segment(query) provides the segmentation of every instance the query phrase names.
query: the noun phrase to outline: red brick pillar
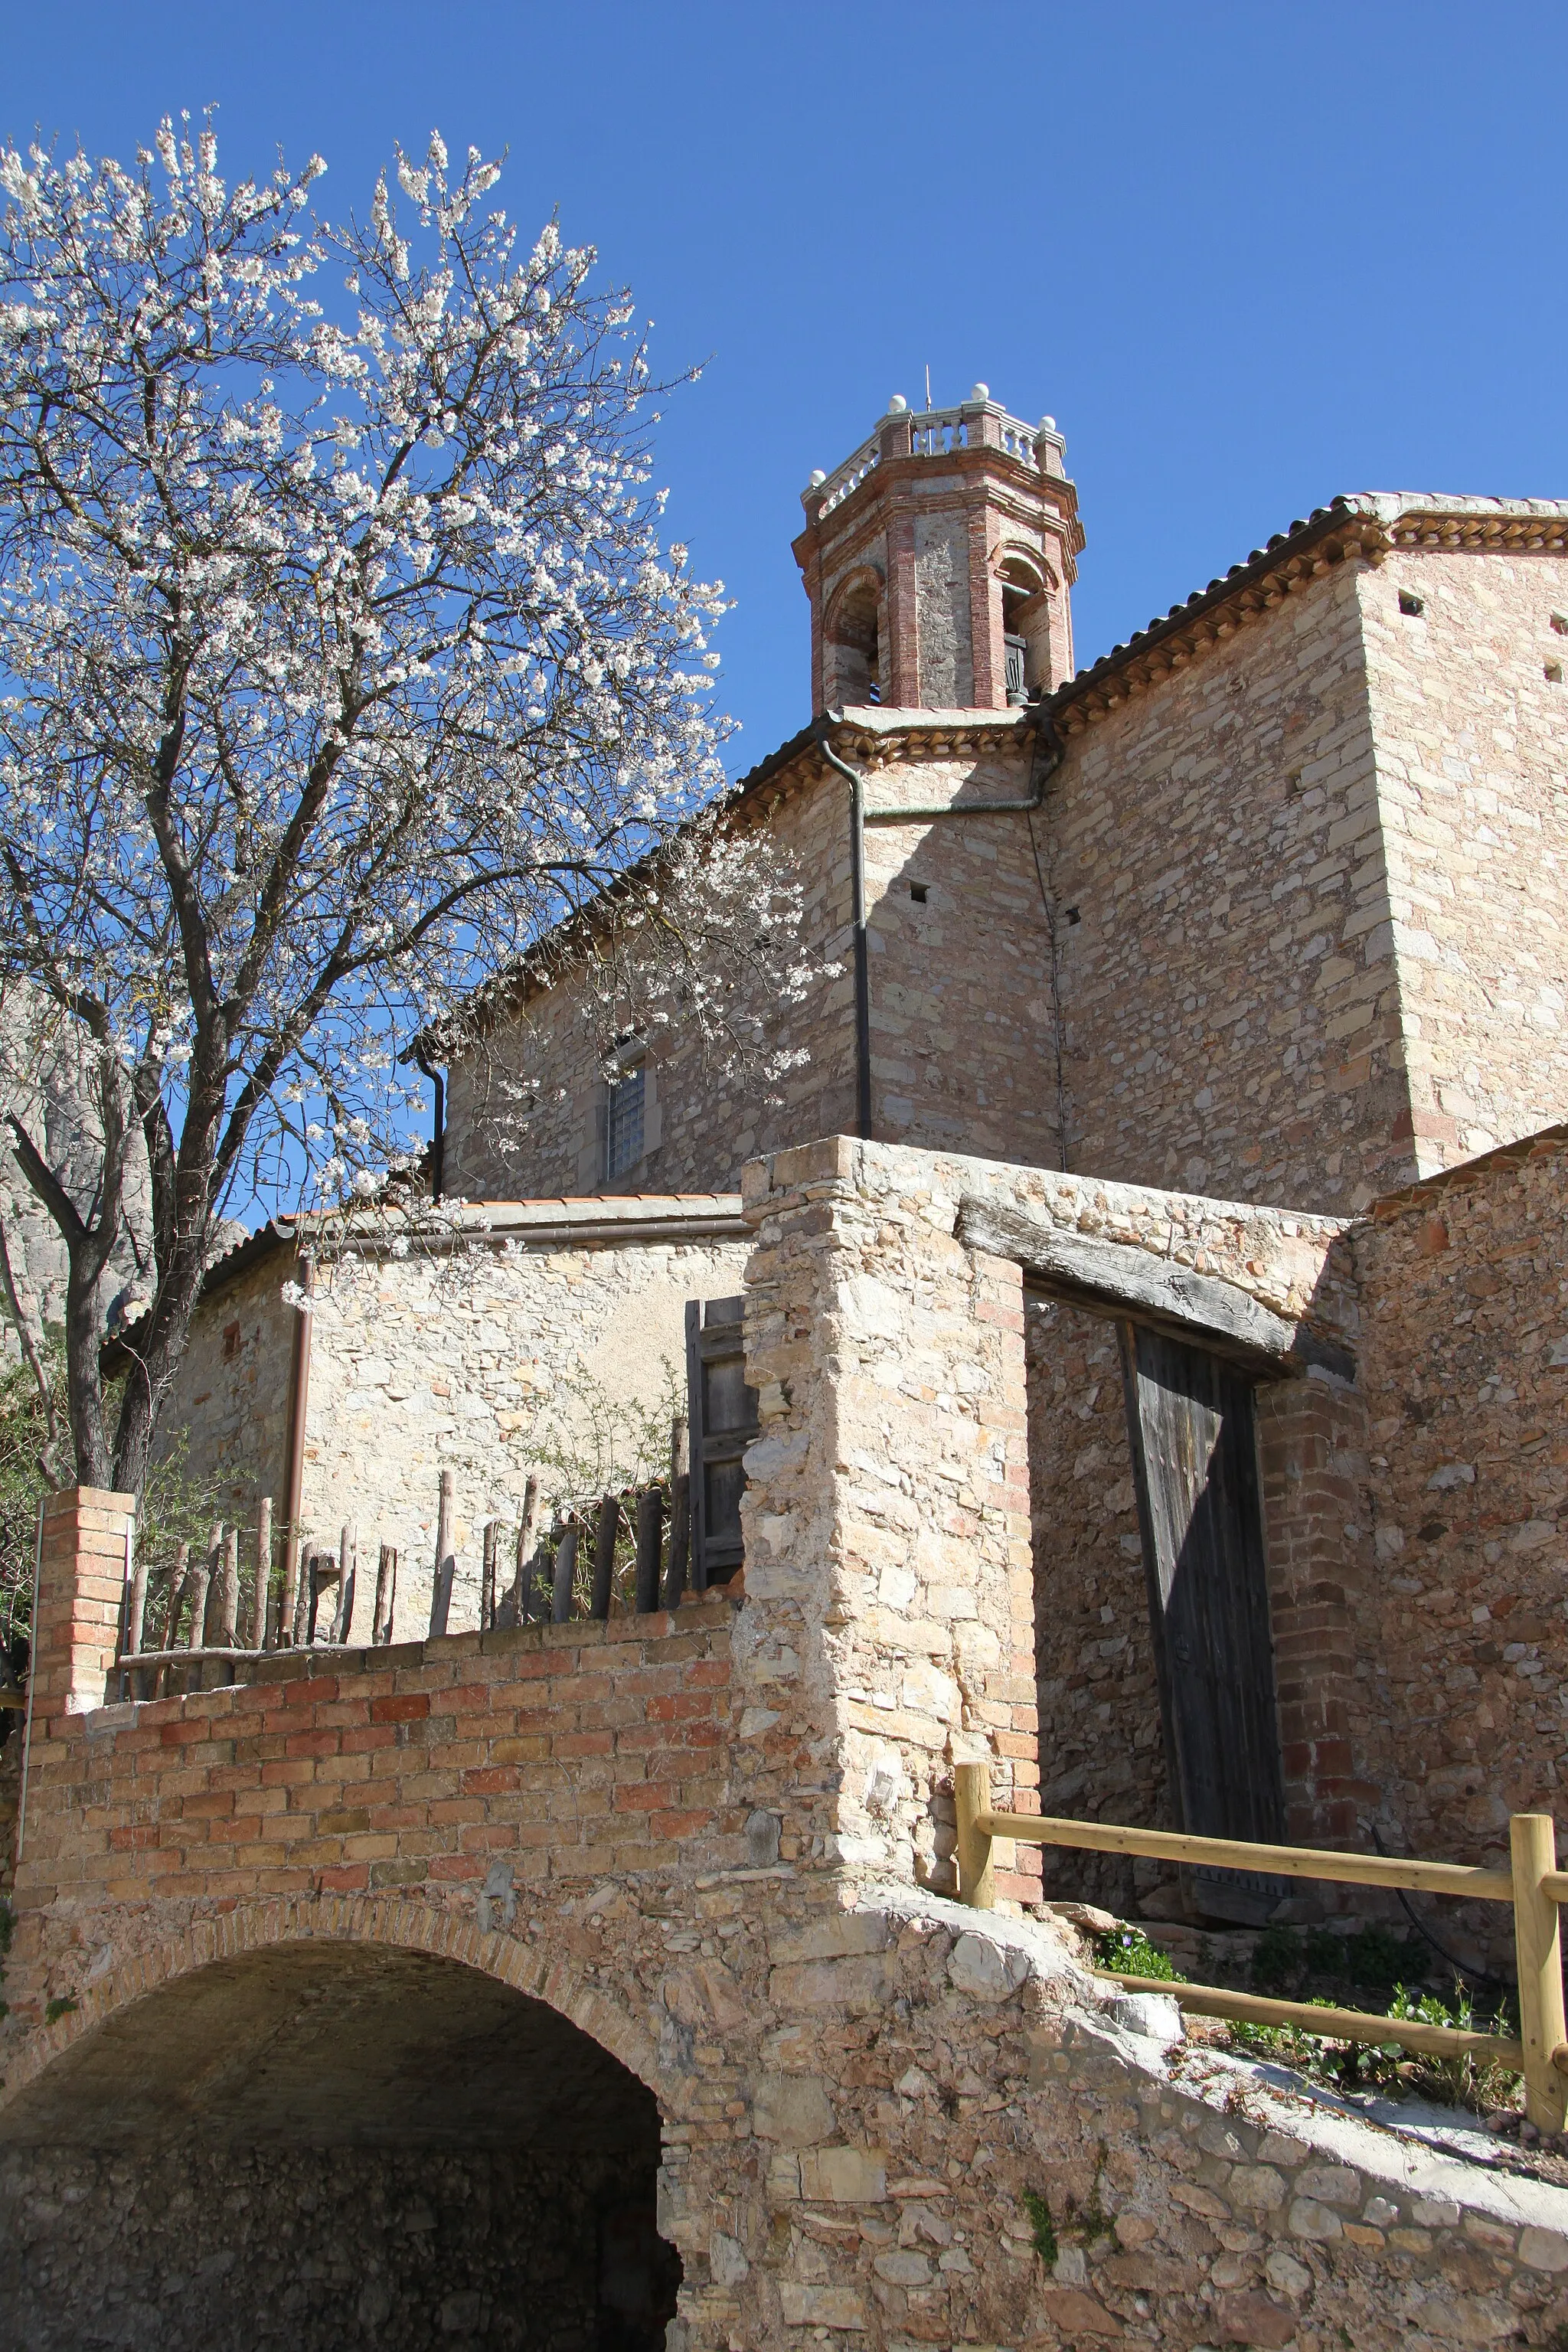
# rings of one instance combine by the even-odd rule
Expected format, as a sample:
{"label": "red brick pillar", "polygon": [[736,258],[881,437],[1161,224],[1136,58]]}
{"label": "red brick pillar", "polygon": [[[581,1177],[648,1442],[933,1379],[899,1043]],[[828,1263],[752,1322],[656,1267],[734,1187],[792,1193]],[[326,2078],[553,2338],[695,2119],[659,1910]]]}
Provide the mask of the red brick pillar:
{"label": "red brick pillar", "polygon": [[1364,1404],[1360,1392],[1326,1378],[1312,1377],[1260,1387],[1258,1402],[1269,1595],[1289,1843],[1338,1847],[1357,1843],[1357,1799],[1370,1793],[1358,1786],[1349,1727],[1355,1672],[1353,1622],[1363,1568],[1354,1530],[1366,1465]]}
{"label": "red brick pillar", "polygon": [[78,1486],[46,1500],[31,1672],[32,1717],[37,1727],[62,1715],[85,1711],[105,1704],[108,1676],[115,1660],[135,1509],[133,1496]]}

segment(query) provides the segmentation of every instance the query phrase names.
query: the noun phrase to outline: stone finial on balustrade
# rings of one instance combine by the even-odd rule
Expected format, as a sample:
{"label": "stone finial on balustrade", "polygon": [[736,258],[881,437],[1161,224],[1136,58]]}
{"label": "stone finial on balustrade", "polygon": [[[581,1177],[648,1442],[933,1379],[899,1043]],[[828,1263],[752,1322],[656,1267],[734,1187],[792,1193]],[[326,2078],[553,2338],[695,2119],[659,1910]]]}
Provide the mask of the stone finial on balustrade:
{"label": "stone finial on balustrade", "polygon": [[35,1724],[103,1706],[118,1652],[122,1608],[131,1559],[136,1508],[134,1496],[79,1486],[49,1496],[44,1506],[31,1674],[32,1717]]}

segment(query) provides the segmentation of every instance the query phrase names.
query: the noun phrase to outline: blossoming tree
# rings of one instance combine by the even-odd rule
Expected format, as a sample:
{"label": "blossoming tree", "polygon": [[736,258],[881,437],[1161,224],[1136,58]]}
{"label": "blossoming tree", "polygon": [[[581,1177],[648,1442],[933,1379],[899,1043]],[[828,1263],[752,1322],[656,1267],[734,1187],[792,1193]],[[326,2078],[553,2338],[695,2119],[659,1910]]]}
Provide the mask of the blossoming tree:
{"label": "blossoming tree", "polygon": [[[793,896],[763,842],[735,837],[710,815],[720,775],[706,634],[722,602],[662,540],[647,450],[656,389],[628,303],[590,283],[594,257],[547,230],[530,249],[490,197],[500,171],[474,152],[454,171],[440,141],[376,186],[367,219],[328,223],[311,210],[321,164],[226,186],[211,134],[166,122],[135,164],[0,151],[0,987],[25,1063],[48,1033],[80,1059],[84,1112],[68,1166],[28,1118],[25,1067],[8,1098],[14,1159],[68,1248],[66,1335],[72,1447],[80,1481],[137,1490],[225,1202],[310,1181],[330,1199],[373,1192],[402,1150],[417,1092],[405,1053],[542,941],[591,933],[606,1023],[637,987],[742,1045],[735,975],[788,939]],[[141,1165],[151,1199],[150,1303],[112,1417],[100,1382],[101,1293]]]}

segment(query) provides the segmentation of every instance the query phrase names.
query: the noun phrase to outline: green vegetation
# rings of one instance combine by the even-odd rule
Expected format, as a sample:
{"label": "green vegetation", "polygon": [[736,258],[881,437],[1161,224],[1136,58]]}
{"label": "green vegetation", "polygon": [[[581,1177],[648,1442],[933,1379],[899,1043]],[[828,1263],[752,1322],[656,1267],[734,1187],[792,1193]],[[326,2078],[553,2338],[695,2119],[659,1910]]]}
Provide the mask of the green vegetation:
{"label": "green vegetation", "polygon": [[1251,1989],[1274,1997],[1295,1997],[1307,1979],[1386,1993],[1405,1979],[1421,1955],[1418,1946],[1379,1924],[1371,1922],[1344,1936],[1320,1926],[1304,1934],[1287,1925],[1269,1925],[1259,1937],[1251,1964]]}
{"label": "green vegetation", "polygon": [[51,2024],[62,2015],[78,2011],[79,2005],[76,1997],[68,1995],[51,1998],[46,2004],[45,2014],[45,2024]]}
{"label": "green vegetation", "polygon": [[[585,1614],[591,1593],[594,1520],[601,1497],[669,1483],[672,1422],[688,1411],[683,1377],[668,1357],[662,1358],[660,1392],[648,1404],[616,1397],[587,1370],[579,1368],[562,1377],[531,1450],[542,1479],[542,1536],[548,1538],[552,1525],[576,1515],[582,1525],[574,1580],[574,1605]],[[613,1581],[613,1606],[632,1607],[635,1588],[636,1532],[634,1512],[624,1508],[618,1528]],[[549,1603],[550,1570],[535,1579],[535,1604]]]}
{"label": "green vegetation", "polygon": [[[1303,1933],[1285,1924],[1268,1926],[1258,1937],[1250,1962],[1250,1989],[1267,1997],[1300,2000],[1315,2008],[1357,2007],[1394,2019],[1514,2038],[1519,2029],[1503,2007],[1492,2017],[1478,2014],[1473,1998],[1459,1981],[1447,2002],[1428,1991],[1408,1989],[1405,1979],[1421,1948],[1379,1923],[1369,1923],[1343,1935],[1321,1927]],[[1396,2096],[1415,2095],[1483,2111],[1513,2105],[1521,2077],[1493,2062],[1467,2056],[1447,2059],[1408,2051],[1396,2042],[1363,2045],[1316,2035],[1299,2026],[1268,2026],[1229,2020],[1224,2027],[1236,2051],[1280,2065],[1332,2089],[1379,2089]],[[1185,1980],[1165,1954],[1135,1927],[1121,1927],[1094,1937],[1095,1963],[1102,1969],[1180,1984]],[[1332,1986],[1333,1997],[1317,1987]]]}
{"label": "green vegetation", "polygon": [[1168,1955],[1152,1942],[1139,1930],[1120,1928],[1099,1935],[1093,1939],[1096,1962],[1102,1969],[1175,1982],[1182,1981]]}
{"label": "green vegetation", "polygon": [[[13,1652],[30,1639],[32,1589],[39,1508],[47,1495],[70,1480],[70,1467],[52,1459],[48,1424],[37,1382],[25,1363],[0,1373],[0,1650],[20,1668],[26,1658]],[[164,1458],[151,1469],[140,1506],[137,1542],[149,1565],[147,1623],[161,1625],[175,1549],[181,1540],[205,1551],[213,1521],[235,1517],[233,1495],[187,1475],[184,1435],[172,1436]],[[46,1331],[43,1359],[59,1427],[67,1425],[64,1338],[55,1326]]]}
{"label": "green vegetation", "polygon": [[[1383,2090],[1395,2096],[1416,2095],[1483,2112],[1513,2104],[1521,2077],[1491,2060],[1467,2055],[1447,2058],[1410,2051],[1395,2041],[1371,2044],[1321,2038],[1295,2026],[1269,2027],[1237,2021],[1228,2028],[1234,2048],[1275,2063],[1334,2089]],[[1504,2010],[1489,2020],[1478,2016],[1468,1992],[1456,1983],[1451,2001],[1395,1985],[1384,2012],[1392,2019],[1423,2022],[1464,2032],[1484,2032],[1509,2038],[1518,2028]],[[1317,1996],[1308,2005],[1327,2008],[1340,2005]]]}
{"label": "green vegetation", "polygon": [[1047,2201],[1034,2191],[1026,2189],[1022,2192],[1021,2200],[1029,2217],[1032,2236],[1037,2252],[1047,2268],[1053,2267],[1058,2256],[1058,2245],[1053,2220]]}

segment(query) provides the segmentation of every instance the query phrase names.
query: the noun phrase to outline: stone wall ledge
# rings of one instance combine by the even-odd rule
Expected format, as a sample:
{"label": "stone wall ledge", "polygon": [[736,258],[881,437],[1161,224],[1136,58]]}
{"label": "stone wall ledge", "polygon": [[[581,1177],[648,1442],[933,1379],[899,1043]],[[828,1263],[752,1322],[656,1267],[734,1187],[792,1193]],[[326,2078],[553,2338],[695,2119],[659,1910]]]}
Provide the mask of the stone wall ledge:
{"label": "stone wall ledge", "polygon": [[[1442,2243],[1472,2240],[1544,2274],[1568,2273],[1568,2189],[1434,2146],[1427,2135],[1448,2112],[1422,2105],[1407,2126],[1361,2116],[1327,2092],[1286,2087],[1281,2070],[1178,2040],[1166,2045],[1116,2021],[1118,1990],[1068,1958],[1051,1924],[977,1912],[952,1900],[899,1885],[862,1882],[857,1908],[817,1930],[831,1952],[888,1950],[906,1925],[939,1926],[956,1938],[947,1969],[955,1991],[1002,2019],[1016,2000],[1038,2059],[1067,2084],[1118,2078],[1121,2096],[1175,2103],[1182,2126],[1205,2151],[1239,2174],[1237,2221],[1285,2233],[1291,2198],[1310,2186],[1288,2179],[1301,2167],[1343,2168],[1334,2200],[1352,2222],[1380,2200],[1432,2234],[1440,2266]],[[1261,2164],[1287,2177],[1289,2193],[1260,2212],[1244,2168]],[[1481,2128],[1479,2118],[1456,2108],[1449,2128]],[[1353,2206],[1343,2196],[1357,2175]]]}

